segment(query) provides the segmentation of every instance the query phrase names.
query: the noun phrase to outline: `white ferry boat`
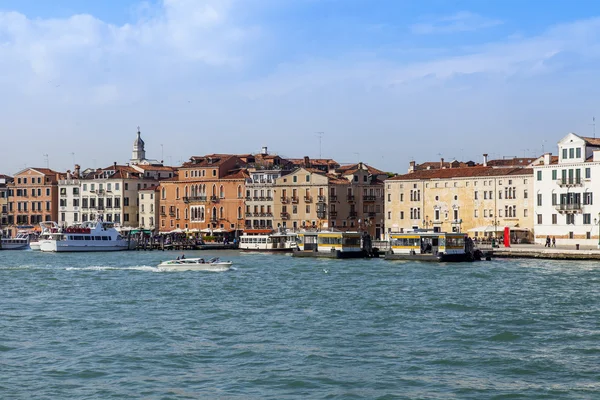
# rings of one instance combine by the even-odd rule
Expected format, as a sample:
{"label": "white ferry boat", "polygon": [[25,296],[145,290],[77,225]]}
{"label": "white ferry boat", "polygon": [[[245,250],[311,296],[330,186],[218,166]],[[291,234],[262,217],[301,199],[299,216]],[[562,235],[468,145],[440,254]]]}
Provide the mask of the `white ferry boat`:
{"label": "white ferry boat", "polygon": [[486,255],[474,248],[472,241],[462,233],[437,232],[429,231],[413,231],[415,232],[397,233],[390,233],[390,249],[384,259],[391,260],[436,261],[439,262],[459,262],[479,260],[483,257],[487,259],[491,255]]}
{"label": "white ferry boat", "polygon": [[82,252],[105,251],[115,251],[128,250],[130,246],[129,240],[122,237],[114,227],[113,223],[99,221],[88,221],[81,224],[63,229],[52,228],[48,237],[40,241],[40,250],[43,252]]}
{"label": "white ferry boat", "polygon": [[14,238],[1,238],[0,243],[0,250],[24,250],[29,248],[29,235],[19,234]]}
{"label": "white ferry boat", "polygon": [[46,222],[41,222],[40,224],[41,232],[39,236],[33,240],[30,240],[29,246],[32,251],[40,251],[41,242],[50,238],[50,236],[53,232],[57,233],[60,229],[59,225],[53,221]]}
{"label": "white ferry boat", "polygon": [[297,234],[293,233],[279,232],[280,233],[262,234],[250,234],[244,233],[239,239],[239,249],[249,251],[269,251],[278,252],[293,251],[297,246]]}

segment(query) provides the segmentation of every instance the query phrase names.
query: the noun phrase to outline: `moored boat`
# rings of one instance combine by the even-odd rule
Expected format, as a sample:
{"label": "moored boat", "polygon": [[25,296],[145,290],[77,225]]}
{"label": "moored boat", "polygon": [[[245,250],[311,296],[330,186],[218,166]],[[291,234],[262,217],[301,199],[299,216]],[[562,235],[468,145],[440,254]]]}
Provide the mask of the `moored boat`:
{"label": "moored boat", "polygon": [[176,271],[199,271],[222,272],[229,270],[233,263],[230,261],[222,261],[218,258],[214,258],[206,261],[204,258],[191,258],[185,259],[180,259],[165,261],[158,265],[159,268],[163,270]]}
{"label": "moored boat", "polygon": [[296,240],[298,236],[294,233],[278,232],[277,233],[261,234],[250,234],[244,233],[239,239],[239,249],[249,251],[265,251],[280,252],[293,251],[297,246]]}
{"label": "moored boat", "polygon": [[334,258],[360,258],[367,257],[370,255],[362,248],[362,234],[358,232],[324,231],[315,232],[307,231],[298,233],[297,246],[297,250],[293,254],[294,257],[311,257]]}
{"label": "moored boat", "polygon": [[474,248],[472,240],[463,233],[449,232],[417,231],[402,233],[390,233],[390,249],[385,255],[385,259],[390,260],[405,260],[422,261],[445,262],[463,262],[481,259],[483,254],[478,250]]}
{"label": "moored boat", "polygon": [[38,225],[40,225],[41,233],[37,236],[30,239],[29,247],[30,247],[32,251],[40,251],[42,241],[49,239],[52,232],[58,232],[60,228],[56,222],[52,221],[48,221],[46,222],[42,222]]}
{"label": "moored boat", "polygon": [[29,248],[29,235],[18,234],[15,238],[4,238],[4,237],[0,239],[0,250],[24,250]]}
{"label": "moored boat", "polygon": [[40,240],[40,251],[45,252],[84,252],[107,251],[117,251],[128,250],[134,243],[120,235],[112,223],[96,220],[98,221],[87,221],[81,224],[62,229],[54,227],[50,228],[50,234],[44,240]]}

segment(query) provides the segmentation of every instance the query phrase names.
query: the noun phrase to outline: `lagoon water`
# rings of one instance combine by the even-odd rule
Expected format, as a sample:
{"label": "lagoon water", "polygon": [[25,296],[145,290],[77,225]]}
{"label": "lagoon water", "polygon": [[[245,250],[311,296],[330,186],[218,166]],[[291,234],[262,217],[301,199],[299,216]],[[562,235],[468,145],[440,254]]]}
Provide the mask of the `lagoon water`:
{"label": "lagoon water", "polygon": [[[0,399],[99,399],[122,398],[168,399],[222,398],[227,399],[371,399],[600,398],[600,265],[593,262],[555,262],[532,260],[501,260],[469,264],[439,264],[388,262],[383,260],[339,260],[297,259],[284,255],[217,253],[221,258],[234,260],[235,270],[223,273],[197,272],[160,272],[155,266],[162,260],[177,257],[178,252],[132,252],[91,254],[47,254],[36,252],[0,251]],[[187,252],[188,257],[208,254]]]}

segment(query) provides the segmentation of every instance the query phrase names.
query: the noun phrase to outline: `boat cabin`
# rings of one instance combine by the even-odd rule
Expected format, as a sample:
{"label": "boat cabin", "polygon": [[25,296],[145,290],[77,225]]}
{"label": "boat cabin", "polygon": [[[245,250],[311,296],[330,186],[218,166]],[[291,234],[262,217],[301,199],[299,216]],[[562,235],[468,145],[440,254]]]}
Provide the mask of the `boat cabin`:
{"label": "boat cabin", "polygon": [[390,233],[390,249],[393,254],[410,254],[437,255],[438,253],[451,254],[465,254],[465,235],[461,233],[433,232],[426,232]]}
{"label": "boat cabin", "polygon": [[342,252],[362,252],[361,241],[361,234],[358,232],[333,232],[325,231],[323,232],[304,232],[298,233],[298,237],[297,241],[299,250],[304,251],[329,252],[341,251]]}

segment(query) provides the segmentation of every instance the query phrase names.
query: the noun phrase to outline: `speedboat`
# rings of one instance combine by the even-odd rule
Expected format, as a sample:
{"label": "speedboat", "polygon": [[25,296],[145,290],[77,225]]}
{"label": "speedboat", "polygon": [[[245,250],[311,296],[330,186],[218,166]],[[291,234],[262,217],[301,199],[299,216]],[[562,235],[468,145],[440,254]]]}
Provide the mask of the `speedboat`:
{"label": "speedboat", "polygon": [[165,261],[157,266],[161,269],[171,271],[204,271],[221,272],[229,270],[232,265],[232,261],[222,261],[218,258],[215,258],[208,260],[201,258],[184,258],[175,260]]}
{"label": "speedboat", "polygon": [[30,241],[29,245],[32,251],[40,251],[42,242],[50,239],[53,232],[56,233],[62,230],[56,222],[52,221],[48,221],[46,222],[40,222],[41,233],[39,235],[36,239]]}

